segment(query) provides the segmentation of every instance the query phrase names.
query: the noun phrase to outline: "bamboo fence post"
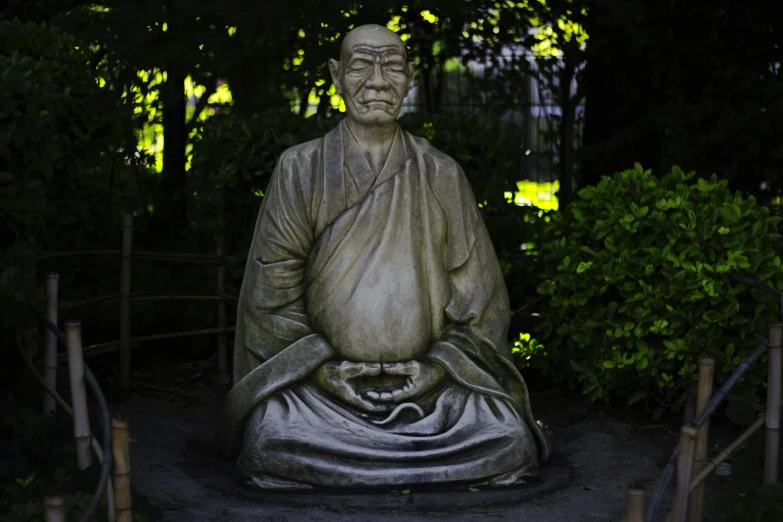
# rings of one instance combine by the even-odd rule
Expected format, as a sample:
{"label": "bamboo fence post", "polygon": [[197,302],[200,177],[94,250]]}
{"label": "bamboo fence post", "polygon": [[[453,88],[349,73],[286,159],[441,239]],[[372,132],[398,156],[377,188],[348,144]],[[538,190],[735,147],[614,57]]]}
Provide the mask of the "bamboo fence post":
{"label": "bamboo fence post", "polygon": [[[225,329],[227,325],[226,313],[225,286],[225,265],[224,263],[217,266],[217,292],[221,297],[217,307],[217,313],[218,327],[222,331],[217,335],[218,345],[218,363],[219,371],[224,375],[227,371],[227,337]],[[217,205],[217,232],[216,236],[217,250],[217,256],[221,258],[225,255],[225,207],[224,192],[222,188],[217,193],[218,200]]]}
{"label": "bamboo fence post", "polygon": [[[709,357],[702,357],[699,362],[698,383],[696,407],[697,412],[703,410],[712,397],[715,365],[714,359]],[[709,433],[709,420],[708,418],[700,428],[696,441],[692,474],[698,475],[704,468],[707,462]],[[691,493],[689,503],[690,514],[689,518],[690,522],[701,522],[703,518],[704,483],[702,483]]]}
{"label": "bamboo fence post", "polygon": [[708,476],[723,462],[741,445],[754,433],[760,429],[765,422],[765,415],[763,415],[742,433],[733,443],[728,446],[706,465],[702,471],[692,481],[690,487],[692,493],[700,483]]}
{"label": "bamboo fence post", "polygon": [[682,427],[679,445],[679,451],[677,465],[677,480],[673,506],[671,514],[671,522],[685,522],[688,511],[687,509],[689,492],[690,480],[693,462],[693,457],[696,438],[698,435],[698,429],[692,424],[687,424]]}
{"label": "bamboo fence post", "polygon": [[58,494],[53,495],[47,495],[44,501],[46,518],[46,522],[66,522],[65,499],[62,495]]}
{"label": "bamboo fence post", "polygon": [[781,398],[781,342],[783,338],[783,323],[774,323],[769,325],[769,339],[770,345],[768,359],[769,363],[766,426],[766,441],[764,475],[764,483],[767,484],[778,481],[778,464],[780,444],[780,420]]}
{"label": "bamboo fence post", "polygon": [[129,434],[127,421],[117,418],[112,418],[112,425],[113,482],[115,509],[115,522],[131,522],[132,518],[132,508],[129,453]]}
{"label": "bamboo fence post", "polygon": [[[44,328],[44,335],[43,376],[47,384],[52,390],[56,390],[57,364],[57,340],[53,332],[47,328]],[[47,299],[46,312],[46,316],[52,323],[57,324],[58,310],[58,290],[59,274],[55,273],[49,273],[46,282],[46,293]],[[45,389],[43,397],[43,414],[54,412],[56,408],[56,404],[53,396]]]}
{"label": "bamboo fence post", "polygon": [[627,491],[627,515],[626,522],[644,522],[645,501],[644,490],[635,486],[630,486]]}
{"label": "bamboo fence post", "polygon": [[74,424],[74,434],[77,457],[77,462],[79,469],[84,470],[92,464],[91,446],[92,440],[88,416],[84,375],[84,366],[82,354],[81,323],[77,321],[65,321],[67,343],[69,371]]}
{"label": "bamboo fence post", "polygon": [[133,232],[133,212],[125,212],[123,219],[123,226],[121,260],[120,305],[120,379],[122,388],[130,391],[130,368],[131,362],[130,339],[130,299],[131,277],[131,255]]}

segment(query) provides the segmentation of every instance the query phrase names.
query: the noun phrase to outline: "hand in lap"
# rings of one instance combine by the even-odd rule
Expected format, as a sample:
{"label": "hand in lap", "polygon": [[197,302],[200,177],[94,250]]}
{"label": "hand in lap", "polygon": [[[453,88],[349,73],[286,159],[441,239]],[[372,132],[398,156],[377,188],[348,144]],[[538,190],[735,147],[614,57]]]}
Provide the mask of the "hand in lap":
{"label": "hand in lap", "polygon": [[387,412],[391,406],[387,404],[375,404],[367,400],[357,393],[351,380],[361,377],[371,377],[380,375],[382,371],[381,363],[356,363],[348,361],[336,362],[332,361],[324,364],[313,374],[313,379],[316,384],[329,393],[362,410],[370,412]]}
{"label": "hand in lap", "polygon": [[437,364],[426,361],[412,361],[397,363],[385,363],[381,366],[384,374],[407,377],[407,383],[401,388],[386,392],[367,391],[363,394],[370,399],[376,401],[397,403],[423,394],[431,390],[441,382],[447,373]]}

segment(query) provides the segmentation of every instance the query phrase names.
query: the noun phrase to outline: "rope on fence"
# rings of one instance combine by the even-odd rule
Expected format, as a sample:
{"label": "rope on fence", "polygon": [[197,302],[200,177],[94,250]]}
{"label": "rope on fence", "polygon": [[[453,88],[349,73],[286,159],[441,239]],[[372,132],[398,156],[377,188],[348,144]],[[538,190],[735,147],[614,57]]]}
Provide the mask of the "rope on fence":
{"label": "rope on fence", "polygon": [[[132,259],[139,259],[172,262],[193,263],[224,264],[230,264],[236,261],[235,257],[231,256],[219,256],[207,254],[138,251],[131,254]],[[45,261],[51,259],[55,259],[73,257],[115,257],[119,258],[122,254],[122,250],[102,250],[66,251],[43,251],[35,257],[35,262]]]}
{"label": "rope on fence", "polygon": [[[177,294],[179,293],[156,294],[150,293],[135,293],[130,294],[130,301],[167,300],[219,300],[228,299],[238,301],[238,296],[223,293],[219,293],[199,295]],[[116,301],[121,299],[121,294],[109,294],[109,295],[94,297],[76,301],[62,302],[58,304],[58,309],[61,310],[92,304]]]}
{"label": "rope on fence", "polygon": [[[715,394],[703,410],[697,416],[693,423],[697,429],[701,427],[723,401],[729,392],[742,376],[769,348],[769,342],[765,340],[761,343],[757,347],[747,358],[743,359],[732,374]],[[657,509],[662,499],[663,494],[673,477],[679,452],[677,447],[675,447],[665,468],[654,488],[647,509],[646,518],[647,522],[654,522]]]}

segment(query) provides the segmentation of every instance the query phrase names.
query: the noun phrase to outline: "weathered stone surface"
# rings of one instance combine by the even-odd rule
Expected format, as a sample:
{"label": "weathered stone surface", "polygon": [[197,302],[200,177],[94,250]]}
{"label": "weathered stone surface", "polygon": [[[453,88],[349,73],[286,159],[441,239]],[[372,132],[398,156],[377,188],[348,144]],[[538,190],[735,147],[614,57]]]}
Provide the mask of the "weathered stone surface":
{"label": "weathered stone surface", "polygon": [[383,27],[371,25],[354,29],[343,41],[340,60],[329,64],[337,92],[344,97],[348,117],[324,138],[292,147],[281,156],[260,209],[240,296],[234,354],[234,388],[229,392],[219,428],[225,454],[237,458],[240,472],[251,484],[268,489],[298,489],[310,487],[367,487],[462,482],[491,486],[513,485],[538,474],[539,462],[549,457],[548,442],[532,415],[526,384],[513,364],[506,337],[510,316],[508,298],[500,267],[468,182],[458,164],[423,140],[402,131],[395,122],[414,72],[399,38]]}

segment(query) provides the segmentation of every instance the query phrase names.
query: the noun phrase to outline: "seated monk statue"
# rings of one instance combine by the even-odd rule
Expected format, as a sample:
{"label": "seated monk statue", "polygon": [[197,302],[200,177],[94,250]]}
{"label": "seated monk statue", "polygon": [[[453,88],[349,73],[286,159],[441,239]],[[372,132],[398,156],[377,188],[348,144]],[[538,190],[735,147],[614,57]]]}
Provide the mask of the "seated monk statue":
{"label": "seated monk statue", "polygon": [[366,25],[353,29],[342,41],[340,61],[330,60],[329,67],[336,90],[344,99],[348,116],[324,137],[288,149],[279,158],[258,215],[239,300],[234,353],[233,385],[223,409],[219,433],[224,454],[237,460],[238,472],[250,483],[262,488],[410,486],[416,484],[460,482],[493,486],[513,485],[538,474],[538,464],[549,456],[549,443],[532,415],[526,383],[514,365],[507,338],[510,316],[508,296],[501,269],[468,181],[456,161],[435,149],[429,142],[401,130],[396,121],[414,74],[401,38],[382,26]]}

